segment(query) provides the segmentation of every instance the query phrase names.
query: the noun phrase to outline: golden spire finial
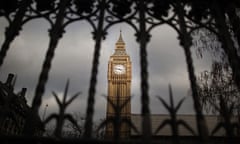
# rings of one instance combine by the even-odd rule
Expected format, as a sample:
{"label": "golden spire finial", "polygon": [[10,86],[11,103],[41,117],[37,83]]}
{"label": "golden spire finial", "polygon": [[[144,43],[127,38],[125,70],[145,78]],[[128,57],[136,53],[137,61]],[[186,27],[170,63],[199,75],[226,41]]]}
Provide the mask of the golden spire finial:
{"label": "golden spire finial", "polygon": [[120,33],[119,38],[117,42],[118,43],[124,43],[122,36],[122,30],[120,28]]}
{"label": "golden spire finial", "polygon": [[122,31],[120,28],[120,32],[118,41],[116,43],[115,51],[114,55],[121,55],[126,54],[125,51],[125,42],[123,40],[122,35]]}

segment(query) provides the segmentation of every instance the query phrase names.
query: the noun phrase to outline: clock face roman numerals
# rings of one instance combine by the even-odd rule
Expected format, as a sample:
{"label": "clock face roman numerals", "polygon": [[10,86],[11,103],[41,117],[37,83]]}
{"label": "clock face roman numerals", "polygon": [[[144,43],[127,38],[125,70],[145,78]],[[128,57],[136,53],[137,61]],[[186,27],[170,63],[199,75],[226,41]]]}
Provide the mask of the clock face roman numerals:
{"label": "clock face roman numerals", "polygon": [[124,74],[126,71],[125,66],[120,64],[116,65],[114,65],[113,70],[115,74]]}

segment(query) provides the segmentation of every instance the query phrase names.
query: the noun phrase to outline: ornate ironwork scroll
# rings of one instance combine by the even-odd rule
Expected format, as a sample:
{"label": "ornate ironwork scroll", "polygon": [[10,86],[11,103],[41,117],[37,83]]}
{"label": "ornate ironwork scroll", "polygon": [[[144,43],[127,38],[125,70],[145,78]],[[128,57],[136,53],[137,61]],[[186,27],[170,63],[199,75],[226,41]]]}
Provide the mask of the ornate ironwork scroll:
{"label": "ornate ironwork scroll", "polygon": [[164,126],[169,125],[170,125],[172,133],[172,139],[173,143],[178,144],[180,143],[179,132],[179,128],[177,128],[181,125],[187,129],[190,132],[194,135],[196,135],[192,128],[183,120],[177,120],[177,112],[181,106],[185,99],[186,98],[182,98],[178,103],[176,107],[174,104],[173,95],[171,85],[169,85],[169,89],[170,105],[167,104],[165,100],[158,96],[159,99],[166,109],[167,109],[169,113],[171,118],[169,119],[164,120],[158,127],[155,132],[156,133],[158,133]]}
{"label": "ornate ironwork scroll", "polygon": [[[42,67],[32,104],[32,110],[28,115],[28,122],[32,126],[25,126],[25,133],[30,136],[34,130],[35,122],[39,120],[38,112],[40,107],[45,88],[51,68],[52,61],[54,57],[54,53],[67,25],[74,22],[84,20],[88,22],[93,29],[93,35],[95,42],[92,65],[90,83],[88,93],[84,138],[92,138],[92,128],[94,112],[95,90],[96,92],[98,70],[101,47],[101,42],[105,37],[109,28],[114,25],[122,22],[131,26],[135,31],[140,50],[141,86],[141,112],[143,120],[142,123],[142,132],[144,143],[151,143],[151,124],[149,102],[148,68],[147,45],[151,37],[150,33],[152,29],[163,24],[167,24],[171,27],[178,33],[180,44],[183,48],[185,54],[189,79],[191,87],[195,111],[196,111],[198,132],[201,139],[204,143],[208,141],[208,134],[207,129],[200,105],[192,56],[190,48],[192,44],[192,40],[191,33],[197,29],[205,28],[217,35],[222,44],[222,48],[225,52],[233,72],[233,78],[240,89],[240,59],[238,54],[239,50],[234,42],[240,45],[239,25],[240,19],[236,12],[240,7],[240,3],[236,0],[223,1],[211,0],[204,0],[200,1],[192,0],[50,0],[46,1],[40,0],[10,0],[0,2],[0,16],[5,17],[9,23],[5,33],[5,39],[1,48],[0,55],[0,68],[3,63],[11,44],[21,29],[24,24],[36,18],[43,18],[48,21],[51,27],[49,35],[50,40],[47,52]],[[235,37],[235,41],[231,38],[233,33]],[[230,136],[232,130],[228,130]]]}
{"label": "ornate ironwork scroll", "polygon": [[[94,54],[93,58],[91,74],[90,85],[88,93],[88,98],[87,103],[88,103],[87,107],[86,116],[85,128],[84,135],[85,138],[91,138],[92,134],[93,117],[94,111],[95,91],[97,82],[97,78],[99,61],[100,54],[101,44],[102,39],[104,36],[105,35],[103,30],[105,13],[106,4],[106,0],[100,0],[99,3],[99,10],[98,23],[97,27],[94,32],[95,43]],[[89,21],[95,28],[95,25],[89,20]]]}
{"label": "ornate ironwork scroll", "polygon": [[[9,27],[6,29],[5,36],[5,40],[3,44],[2,45],[0,53],[0,68],[3,63],[4,59],[6,56],[8,50],[10,46],[10,45],[14,39],[18,34],[21,29],[22,24],[25,17],[25,15],[28,10],[28,9],[32,2],[32,0],[23,0],[19,2],[16,1],[11,3],[9,3],[8,7],[3,7],[3,13],[1,13],[5,16],[9,23]],[[15,14],[14,19],[11,19],[13,14]],[[5,11],[4,8],[7,8]]]}
{"label": "ornate ironwork scroll", "polygon": [[62,103],[58,96],[55,92],[52,92],[56,100],[59,107],[59,114],[52,114],[43,122],[46,123],[53,119],[56,119],[56,127],[54,133],[55,136],[59,138],[62,136],[62,131],[64,124],[65,119],[70,121],[77,129],[78,131],[82,131],[81,130],[76,121],[73,117],[72,115],[68,114],[65,113],[66,109],[73,101],[74,100],[79,96],[81,92],[78,92],[72,96],[69,100],[66,101],[69,85],[69,79],[66,84],[65,90],[64,93]]}
{"label": "ornate ironwork scroll", "polygon": [[191,55],[190,46],[191,48],[191,38],[189,33],[187,30],[186,22],[184,19],[184,8],[183,10],[184,5],[179,2],[177,2],[176,6],[175,4],[176,12],[178,13],[180,32],[179,36],[180,42],[180,46],[181,44],[184,50],[187,64],[187,66],[189,77],[190,83],[192,91],[192,95],[194,103],[194,107],[196,112],[197,122],[198,132],[200,137],[203,142],[206,142],[208,139],[208,132],[206,124],[202,111],[200,103],[199,98],[197,87],[196,78],[194,71],[193,62]]}

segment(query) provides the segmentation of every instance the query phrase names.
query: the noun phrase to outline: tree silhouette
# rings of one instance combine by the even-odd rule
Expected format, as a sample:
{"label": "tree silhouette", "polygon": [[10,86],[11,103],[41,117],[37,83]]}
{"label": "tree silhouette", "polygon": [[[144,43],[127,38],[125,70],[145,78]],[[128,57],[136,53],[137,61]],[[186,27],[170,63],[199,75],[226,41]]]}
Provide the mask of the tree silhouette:
{"label": "tree silhouette", "polygon": [[240,97],[239,99],[240,92],[235,84],[232,76],[232,72],[228,64],[225,64],[221,62],[214,62],[210,71],[205,71],[201,73],[201,74],[198,78],[198,90],[202,107],[202,109],[206,110],[206,112],[215,113],[219,110],[216,109],[217,102],[218,103],[222,102],[219,100],[223,99],[230,108],[232,104],[235,105],[233,111],[236,114],[240,112],[240,110],[238,106],[240,105]]}

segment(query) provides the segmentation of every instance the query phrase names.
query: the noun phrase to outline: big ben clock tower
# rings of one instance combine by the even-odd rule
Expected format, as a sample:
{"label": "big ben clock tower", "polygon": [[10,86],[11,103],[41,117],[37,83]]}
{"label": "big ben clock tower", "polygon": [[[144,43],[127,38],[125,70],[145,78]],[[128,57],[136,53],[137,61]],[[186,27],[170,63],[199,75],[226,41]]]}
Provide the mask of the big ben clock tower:
{"label": "big ben clock tower", "polygon": [[[120,138],[128,138],[130,135],[130,128],[124,120],[129,120],[130,122],[131,108],[130,96],[131,94],[131,64],[130,57],[127,55],[124,41],[123,41],[121,32],[120,30],[120,35],[118,40],[116,43],[115,49],[114,53],[110,57],[108,64],[108,94],[107,113],[106,115],[108,120],[109,119],[115,120],[119,118],[120,122],[116,124],[117,126],[115,129],[118,129]],[[106,138],[113,138],[114,133],[114,127],[113,123],[108,123],[106,127]],[[110,101],[114,104],[109,104],[111,103],[108,101]]]}

